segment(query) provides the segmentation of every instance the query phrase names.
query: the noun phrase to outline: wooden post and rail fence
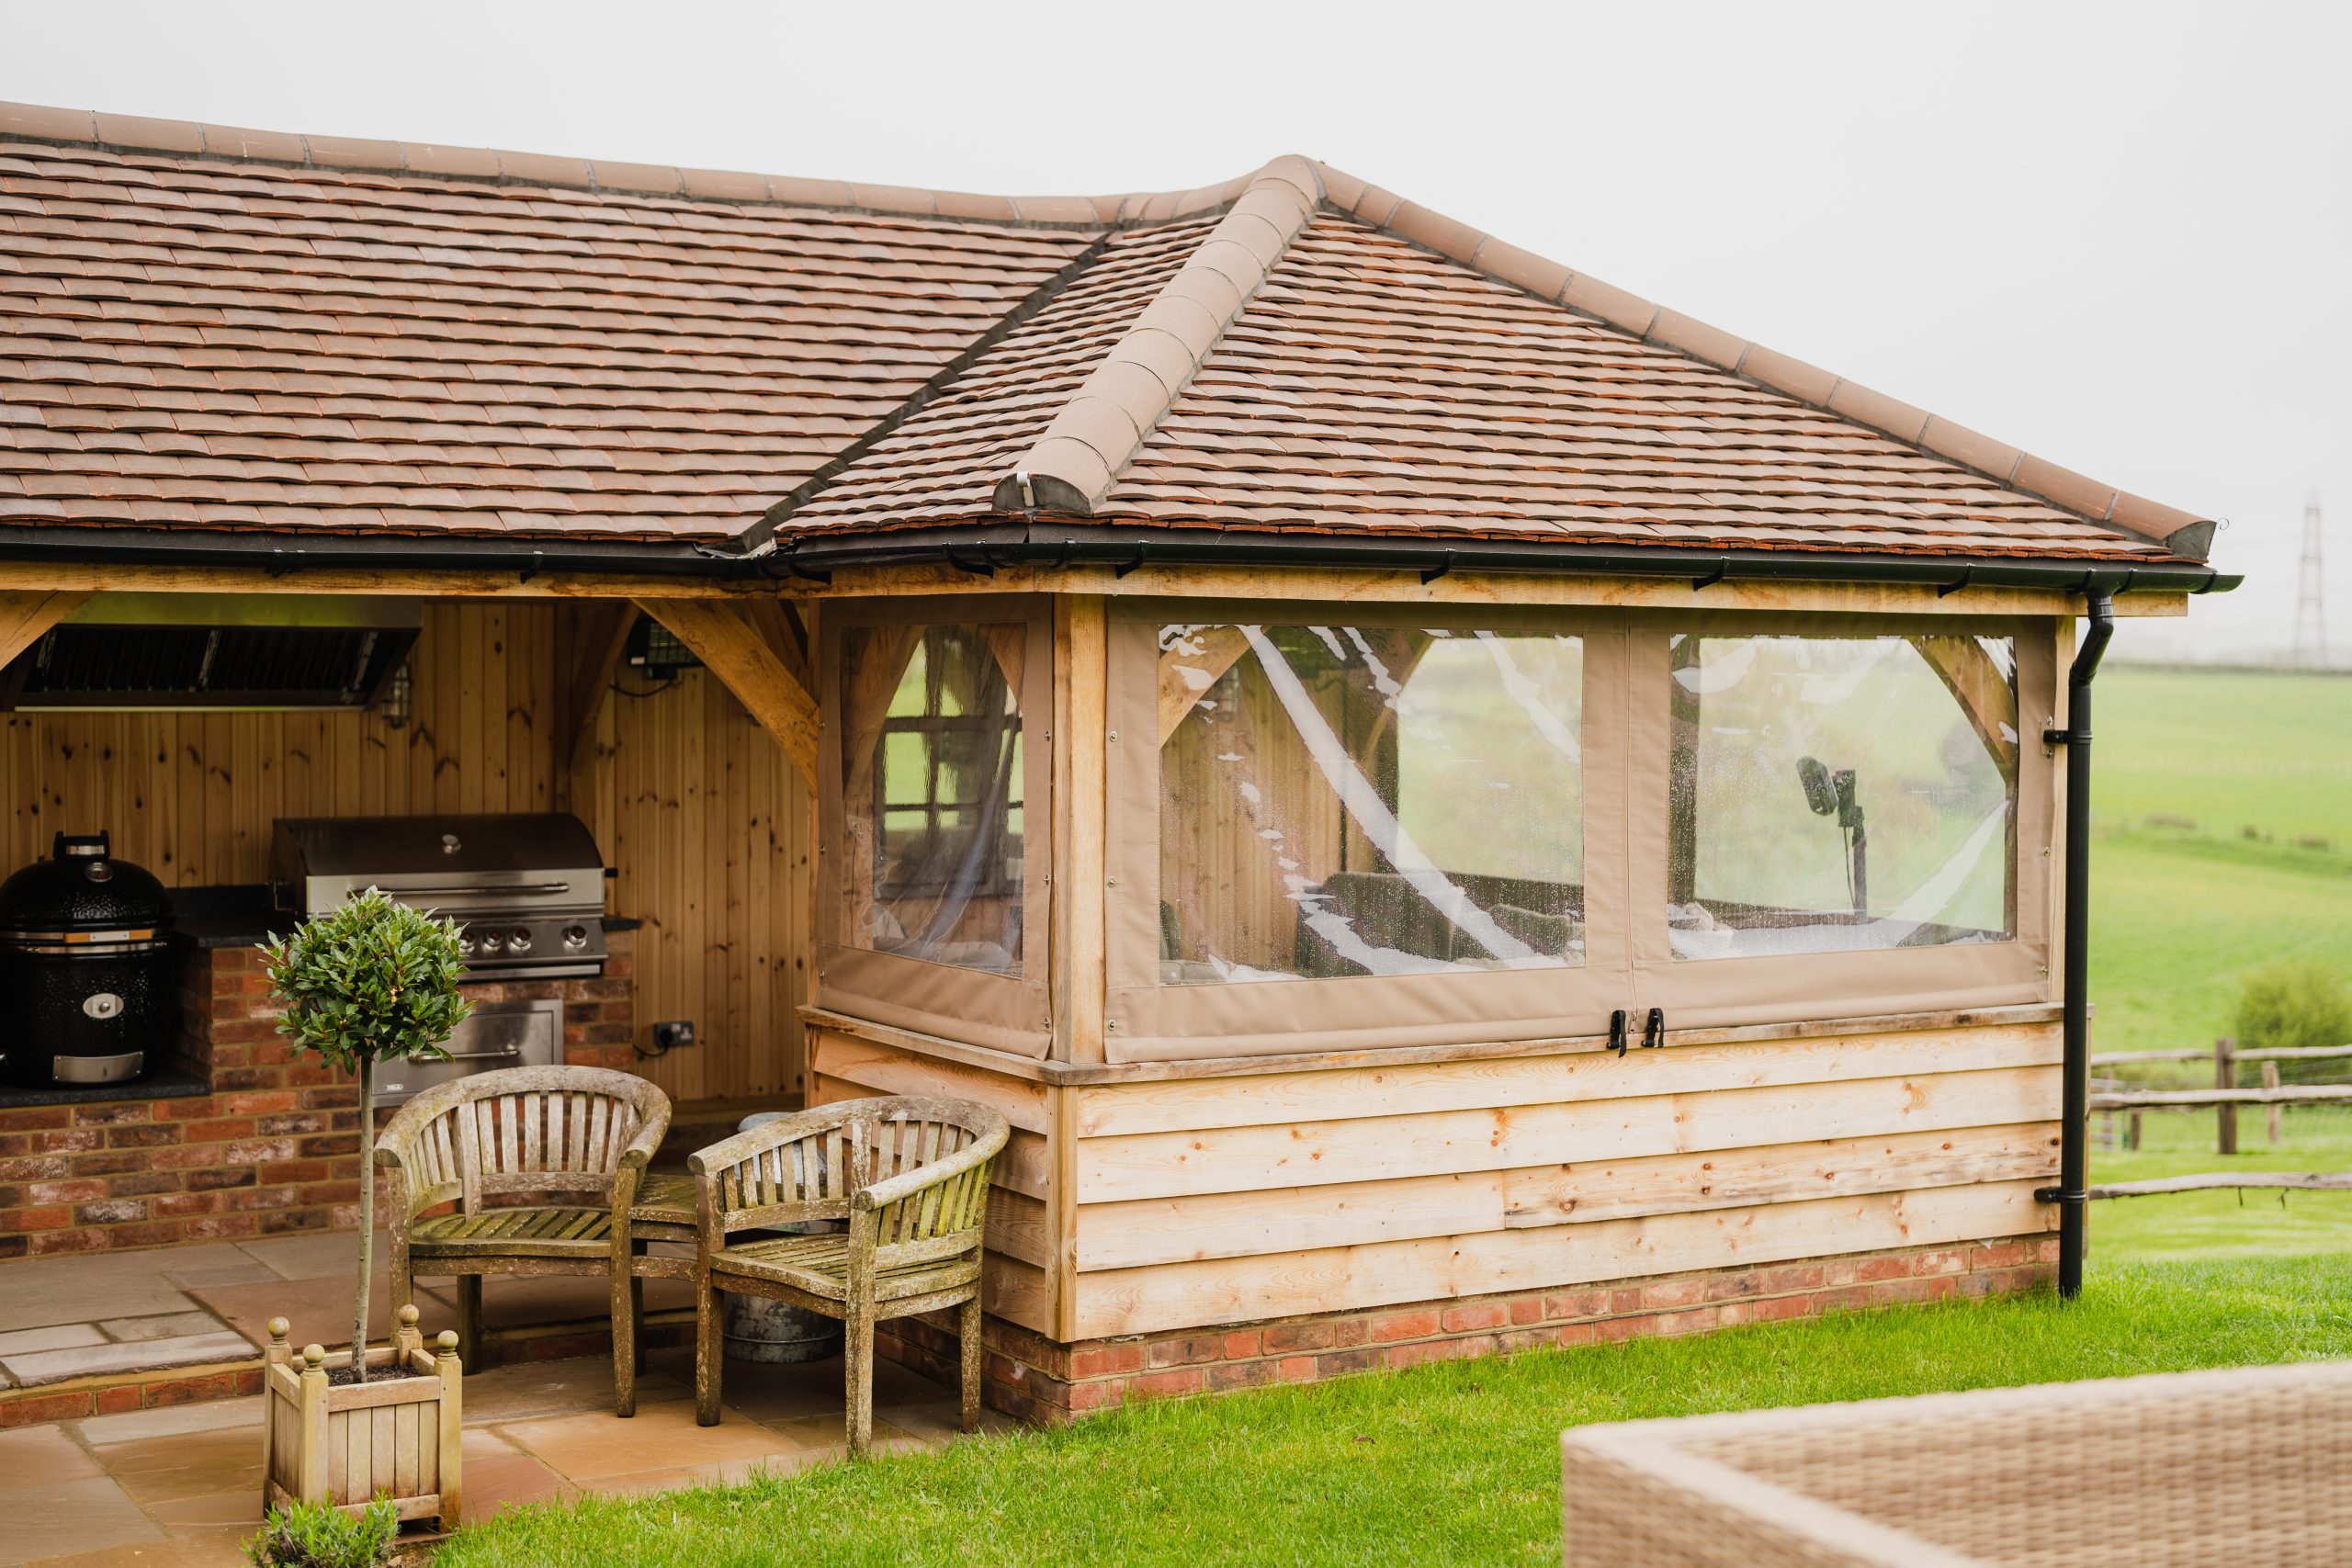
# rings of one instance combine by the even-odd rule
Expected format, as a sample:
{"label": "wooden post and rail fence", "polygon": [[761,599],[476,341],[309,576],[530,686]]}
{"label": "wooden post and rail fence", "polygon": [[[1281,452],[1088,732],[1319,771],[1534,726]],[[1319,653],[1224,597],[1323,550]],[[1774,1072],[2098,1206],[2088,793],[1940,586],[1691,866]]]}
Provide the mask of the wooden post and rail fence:
{"label": "wooden post and rail fence", "polygon": [[[2281,1139],[2281,1111],[2286,1105],[2352,1104],[2352,1084],[2281,1085],[2278,1063],[2352,1058],[2352,1045],[2241,1051],[2233,1039],[2223,1037],[2211,1049],[2215,1086],[2212,1089],[2176,1090],[2138,1089],[2095,1081],[2089,1110],[2110,1118],[2120,1111],[2128,1116],[2122,1146],[2140,1148],[2143,1113],[2148,1110],[2211,1106],[2216,1113],[2218,1154],[2234,1156],[2239,1151],[2238,1109],[2257,1104],[2265,1109],[2267,1141],[2275,1146]],[[2224,1172],[2090,1187],[2090,1198],[2105,1199],[2233,1188],[2352,1191],[2352,1173],[2232,1173]],[[2091,1057],[2092,1067],[2157,1062],[2191,1062],[2206,1059],[2208,1051],[2189,1049],[2098,1054]],[[2239,1088],[2238,1066],[2251,1063],[2261,1066],[2261,1088]]]}

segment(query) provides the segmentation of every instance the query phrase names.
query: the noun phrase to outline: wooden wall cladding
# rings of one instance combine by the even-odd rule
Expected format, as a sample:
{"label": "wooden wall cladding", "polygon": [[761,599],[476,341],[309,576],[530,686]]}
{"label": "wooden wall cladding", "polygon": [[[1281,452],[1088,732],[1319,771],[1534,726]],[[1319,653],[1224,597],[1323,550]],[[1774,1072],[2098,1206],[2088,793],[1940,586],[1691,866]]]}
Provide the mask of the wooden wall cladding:
{"label": "wooden wall cladding", "polygon": [[[414,656],[412,718],[398,728],[366,712],[10,714],[0,726],[0,775],[7,793],[0,874],[47,854],[52,832],[108,829],[117,853],[178,886],[263,882],[272,823],[277,817],[554,810],[567,798],[567,695],[587,605],[478,600],[428,604]],[[636,956],[638,1044],[649,1048],[654,1021],[695,1019],[700,1043],[639,1066],[677,1100],[796,1093],[805,1070],[796,1009],[806,994],[799,952],[808,901],[808,794],[791,765],[718,681],[697,670],[651,696],[607,698],[597,722],[595,758],[571,808],[588,821],[618,876],[610,909],[645,920]],[[642,677],[623,672],[624,688],[644,688]]]}
{"label": "wooden wall cladding", "polygon": [[2038,1234],[2054,1226],[2054,1211],[2032,1196],[2057,1170],[2060,1032],[2055,1023],[2017,1023],[1681,1046],[1615,1055],[1597,1051],[1116,1083],[1046,1085],[818,1029],[816,1100],[910,1091],[981,1099],[1005,1111],[1016,1129],[989,1214],[990,1312],[1067,1342],[1910,1247],[1932,1247]]}
{"label": "wooden wall cladding", "polygon": [[1076,1088],[1073,1329],[1084,1338],[1914,1246],[2016,1236],[2050,1229],[2054,1213],[2031,1194],[2057,1170],[2060,1032],[2048,1023],[1672,1047],[1616,1056],[1604,1052]]}

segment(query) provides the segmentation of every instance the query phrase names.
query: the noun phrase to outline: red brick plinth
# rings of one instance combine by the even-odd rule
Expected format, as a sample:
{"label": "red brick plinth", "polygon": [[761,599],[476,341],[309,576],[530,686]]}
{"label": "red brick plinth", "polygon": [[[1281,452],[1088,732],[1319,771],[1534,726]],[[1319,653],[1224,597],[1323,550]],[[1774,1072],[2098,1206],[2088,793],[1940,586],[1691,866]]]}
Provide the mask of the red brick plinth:
{"label": "red brick plinth", "polygon": [[[234,947],[193,952],[182,963],[176,1067],[209,1080],[209,1094],[0,1110],[0,1259],[266,1236],[356,1226],[359,1179],[357,1090],[353,1077],[301,1055],[279,1033],[256,948]],[[504,981],[468,985],[465,993],[476,1002],[559,998],[563,1002],[566,1062],[627,1070],[633,1065],[633,935],[610,932],[611,955],[603,978]]]}
{"label": "red brick plinth", "polygon": [[[1823,1259],[1314,1315],[1064,1345],[992,1316],[985,1320],[984,1392],[990,1407],[1047,1427],[1134,1400],[1311,1381],[1375,1369],[1499,1354],[1546,1346],[1578,1346],[1797,1318],[1851,1309],[2016,1293],[2047,1284],[2054,1276],[2056,1239],[2037,1237],[1845,1256]],[[877,1325],[876,1352],[946,1384],[956,1380],[957,1346],[944,1318],[910,1318]]]}

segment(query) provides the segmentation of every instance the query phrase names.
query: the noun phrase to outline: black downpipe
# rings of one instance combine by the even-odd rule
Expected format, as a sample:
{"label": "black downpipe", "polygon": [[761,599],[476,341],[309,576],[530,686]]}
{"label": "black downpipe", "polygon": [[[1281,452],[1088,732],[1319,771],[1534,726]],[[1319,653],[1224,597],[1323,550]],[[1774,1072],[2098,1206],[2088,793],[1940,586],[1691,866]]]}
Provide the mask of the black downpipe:
{"label": "black downpipe", "polygon": [[2113,601],[2104,591],[2086,593],[2087,628],[2068,675],[2068,728],[2047,730],[2045,739],[2067,747],[2064,926],[2064,1073],[2061,1172],[2059,1188],[2043,1192],[2060,1204],[2059,1292],[2064,1299],[2075,1298],[2081,1289],[2086,1239],[2089,1058],[2087,976],[2088,958],[2092,682],[2114,629]]}

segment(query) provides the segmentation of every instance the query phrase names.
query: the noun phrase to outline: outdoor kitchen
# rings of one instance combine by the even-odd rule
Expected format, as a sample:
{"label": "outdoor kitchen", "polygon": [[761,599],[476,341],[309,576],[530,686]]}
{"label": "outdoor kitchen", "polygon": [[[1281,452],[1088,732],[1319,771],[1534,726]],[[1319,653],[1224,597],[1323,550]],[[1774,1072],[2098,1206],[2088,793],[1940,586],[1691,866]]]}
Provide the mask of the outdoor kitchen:
{"label": "outdoor kitchen", "polygon": [[458,922],[471,1011],[441,1064],[401,1064],[377,1086],[379,1116],[441,1081],[493,1068],[571,1065],[615,1068],[651,1078],[681,1103],[680,1138],[797,1099],[797,970],[766,896],[788,886],[807,807],[797,781],[726,689],[626,602],[502,605],[394,598],[97,593],[0,671],[0,759],[15,804],[0,843],[0,1258],[234,1239],[349,1227],[358,1194],[357,1091],[346,1077],[297,1057],[277,1032],[255,945],[369,886]]}

